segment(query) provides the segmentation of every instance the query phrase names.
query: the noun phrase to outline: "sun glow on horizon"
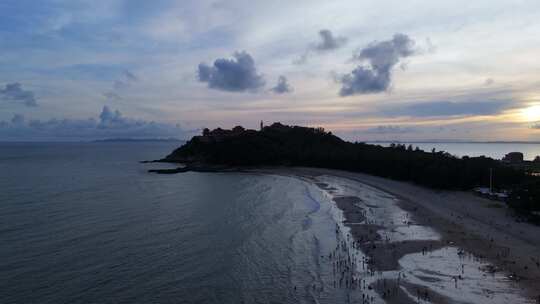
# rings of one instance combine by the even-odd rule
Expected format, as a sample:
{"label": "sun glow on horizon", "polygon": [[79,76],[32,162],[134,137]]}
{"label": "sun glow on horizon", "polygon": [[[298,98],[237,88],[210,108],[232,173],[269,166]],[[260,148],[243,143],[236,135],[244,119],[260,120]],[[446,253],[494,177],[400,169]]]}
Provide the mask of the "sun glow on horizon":
{"label": "sun glow on horizon", "polygon": [[521,110],[521,115],[526,121],[531,122],[536,121],[540,121],[540,105],[534,105],[529,107],[528,107]]}

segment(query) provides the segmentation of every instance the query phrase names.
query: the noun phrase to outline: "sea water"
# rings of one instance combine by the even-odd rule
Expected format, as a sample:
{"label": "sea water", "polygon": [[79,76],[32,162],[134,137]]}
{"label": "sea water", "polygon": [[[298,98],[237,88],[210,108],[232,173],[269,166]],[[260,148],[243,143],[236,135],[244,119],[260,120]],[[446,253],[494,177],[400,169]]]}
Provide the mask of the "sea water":
{"label": "sea water", "polygon": [[295,178],[269,175],[194,173],[171,175],[159,175],[147,173],[148,168],[167,166],[162,164],[139,164],[140,160],[156,159],[164,156],[175,148],[178,143],[6,143],[0,144],[0,303],[313,303],[314,299],[322,303],[346,302],[347,291],[321,287],[331,285],[332,267],[321,260],[336,244],[330,201],[325,201],[316,187]]}
{"label": "sea water", "polygon": [[[172,166],[167,164],[139,164],[140,160],[157,159],[172,151],[179,143],[157,142],[102,143],[0,143],[0,303],[340,303],[359,302],[366,293],[377,303],[384,302],[371,290],[340,287],[330,254],[343,242],[351,243],[340,211],[332,200],[335,195],[351,195],[359,197],[369,212],[368,220],[388,227],[378,232],[386,243],[412,239],[437,240],[440,235],[429,227],[405,224],[410,216],[397,206],[393,196],[357,182],[329,176],[308,180],[286,176],[238,173],[193,173],[162,175],[148,173],[147,169]],[[365,269],[359,269],[356,275],[373,284],[380,278],[394,278],[400,273],[408,273],[405,281],[427,287],[459,302],[465,300],[477,303],[505,303],[509,297],[521,303],[517,288],[503,276],[486,278],[484,273],[476,271],[482,264],[473,259],[461,262],[453,247],[448,247],[427,255],[411,254],[399,259],[400,269],[379,273],[377,277],[368,277]],[[458,264],[466,265],[466,280],[454,287],[451,278]],[[440,269],[433,268],[428,281],[422,266],[434,262]],[[349,254],[360,260],[364,253],[348,248]],[[330,184],[328,192],[315,185],[316,181]],[[454,288],[458,288],[460,297],[454,297]]]}
{"label": "sea water", "polygon": [[[433,148],[437,151],[443,151],[459,157],[468,156],[474,157],[481,156],[490,157],[496,159],[502,159],[507,153],[514,152],[523,152],[525,160],[533,160],[536,156],[540,156],[540,143],[515,143],[511,142],[489,143],[462,143],[458,142],[450,143],[431,143],[423,142],[419,143],[411,142],[404,142],[401,144],[411,145],[425,151],[430,152]],[[372,143],[372,144],[384,146],[388,146],[392,143]]]}

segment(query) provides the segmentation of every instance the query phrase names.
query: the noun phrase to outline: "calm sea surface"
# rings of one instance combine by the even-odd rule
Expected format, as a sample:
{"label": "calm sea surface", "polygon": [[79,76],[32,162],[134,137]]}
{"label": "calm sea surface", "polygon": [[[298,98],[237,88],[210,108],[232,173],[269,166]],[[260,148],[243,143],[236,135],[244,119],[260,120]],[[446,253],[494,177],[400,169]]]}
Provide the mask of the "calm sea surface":
{"label": "calm sea surface", "polygon": [[[506,154],[510,152],[523,152],[525,160],[533,160],[536,156],[540,156],[540,144],[532,143],[531,144],[525,143],[413,143],[407,143],[403,142],[407,145],[412,144],[415,148],[416,146],[425,151],[430,151],[434,148],[438,151],[445,151],[460,157],[465,155],[472,156],[479,156],[483,155],[497,159],[501,159]],[[371,143],[383,146],[389,146],[391,143]]]}
{"label": "calm sea surface", "polygon": [[[173,175],[156,175],[145,172],[158,164],[138,164],[139,160],[156,159],[169,153],[178,143],[25,143],[11,144],[3,143],[0,147],[0,303],[313,303],[312,285],[331,284],[332,267],[320,261],[320,256],[336,246],[335,225],[329,205],[322,203],[321,193],[308,184],[294,178],[241,174],[215,174],[193,173]],[[346,291],[334,290],[323,291],[321,298],[326,303],[346,302]]]}

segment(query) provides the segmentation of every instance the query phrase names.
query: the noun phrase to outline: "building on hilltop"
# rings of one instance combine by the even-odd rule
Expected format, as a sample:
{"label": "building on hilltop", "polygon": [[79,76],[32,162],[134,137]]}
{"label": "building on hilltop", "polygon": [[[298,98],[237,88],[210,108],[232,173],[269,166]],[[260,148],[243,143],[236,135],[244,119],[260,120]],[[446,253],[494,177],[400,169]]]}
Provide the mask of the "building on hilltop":
{"label": "building on hilltop", "polygon": [[519,152],[511,152],[507,154],[506,154],[502,160],[503,161],[509,163],[521,163],[524,161],[524,157],[523,153]]}
{"label": "building on hilltop", "polygon": [[223,140],[226,138],[241,135],[248,131],[244,127],[240,126],[236,126],[230,130],[226,129],[219,128],[219,127],[213,130],[207,129],[209,128],[204,128],[202,132],[202,136],[197,136],[198,140],[205,142],[218,142]]}

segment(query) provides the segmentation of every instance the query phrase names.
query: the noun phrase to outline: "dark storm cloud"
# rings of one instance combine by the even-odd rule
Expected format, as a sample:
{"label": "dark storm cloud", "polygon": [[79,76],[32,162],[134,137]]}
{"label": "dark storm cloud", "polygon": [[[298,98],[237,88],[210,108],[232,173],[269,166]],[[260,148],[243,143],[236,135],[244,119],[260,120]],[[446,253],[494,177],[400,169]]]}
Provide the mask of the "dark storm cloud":
{"label": "dark storm cloud", "polygon": [[344,37],[335,37],[331,31],[327,29],[324,29],[319,31],[319,33],[321,40],[315,47],[316,50],[321,51],[325,51],[337,49],[341,47],[346,44],[348,38]]}
{"label": "dark storm cloud", "polygon": [[111,109],[107,106],[104,106],[98,118],[77,119],[28,120],[22,115],[16,113],[10,121],[0,121],[0,140],[91,140],[109,138],[162,138],[167,137],[184,138],[187,134],[179,125],[169,124],[129,118],[122,115],[120,111]]}
{"label": "dark storm cloud", "polygon": [[24,90],[20,83],[7,83],[4,88],[0,89],[0,99],[8,101],[18,102],[23,104],[27,106],[33,107],[37,106],[37,102],[34,94],[32,91]]}
{"label": "dark storm cloud", "polygon": [[389,108],[381,111],[383,115],[392,116],[432,117],[441,116],[460,116],[483,115],[493,115],[497,114],[516,105],[510,101],[497,100],[493,101],[467,101],[461,102],[439,101],[415,103],[403,106]]}
{"label": "dark storm cloud", "polygon": [[293,87],[289,84],[287,78],[284,76],[279,76],[277,84],[270,90],[273,92],[277,94],[280,94],[289,93],[293,91]]}
{"label": "dark storm cloud", "polygon": [[253,58],[246,52],[243,51],[241,52],[235,52],[232,59],[223,58],[215,60],[213,65],[208,65],[204,63],[199,64],[198,69],[198,75],[199,81],[207,83],[208,87],[212,89],[234,92],[256,91],[265,85],[265,82],[262,75],[258,74]]}
{"label": "dark storm cloud", "polygon": [[338,80],[342,85],[340,92],[340,96],[347,96],[359,94],[379,93],[387,90],[391,84],[393,68],[397,65],[402,58],[409,57],[415,53],[414,45],[414,41],[404,34],[395,34],[391,40],[372,43],[358,53],[354,55],[354,59],[363,62],[349,74],[343,76]]}

